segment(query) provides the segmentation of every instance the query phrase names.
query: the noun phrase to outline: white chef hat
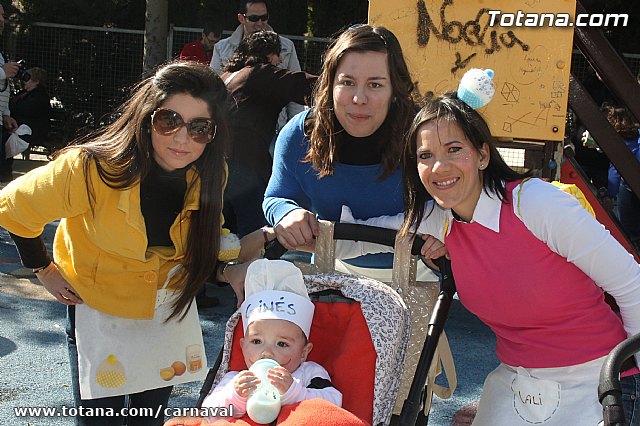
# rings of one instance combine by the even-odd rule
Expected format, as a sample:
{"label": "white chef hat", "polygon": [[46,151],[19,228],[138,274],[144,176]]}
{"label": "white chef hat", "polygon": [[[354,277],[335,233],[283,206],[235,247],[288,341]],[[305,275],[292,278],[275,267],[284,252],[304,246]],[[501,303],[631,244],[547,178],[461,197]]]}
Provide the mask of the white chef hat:
{"label": "white chef hat", "polygon": [[240,305],[245,335],[248,326],[251,322],[262,319],[280,319],[289,321],[299,326],[308,339],[315,307],[309,298],[301,271],[289,261],[260,259],[255,261],[249,265],[245,280],[245,301]]}

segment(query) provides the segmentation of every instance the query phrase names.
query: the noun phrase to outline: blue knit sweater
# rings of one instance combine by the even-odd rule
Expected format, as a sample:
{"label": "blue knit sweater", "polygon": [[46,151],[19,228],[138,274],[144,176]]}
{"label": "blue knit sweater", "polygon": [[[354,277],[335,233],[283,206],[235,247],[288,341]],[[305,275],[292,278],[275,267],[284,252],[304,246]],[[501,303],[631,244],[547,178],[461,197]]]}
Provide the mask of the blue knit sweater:
{"label": "blue knit sweater", "polygon": [[[309,141],[304,135],[303,127],[308,110],[295,116],[281,131],[276,142],[272,175],[265,193],[263,207],[267,221],[274,226],[290,211],[301,207],[317,214],[320,219],[339,221],[342,205],[349,205],[356,219],[365,219],[381,215],[393,215],[403,211],[401,171],[399,169],[383,180],[379,180],[383,170],[381,164],[359,166],[337,163],[334,174],[318,180],[318,172],[312,169],[310,163],[302,162],[309,148]],[[369,147],[363,146],[363,151]]]}

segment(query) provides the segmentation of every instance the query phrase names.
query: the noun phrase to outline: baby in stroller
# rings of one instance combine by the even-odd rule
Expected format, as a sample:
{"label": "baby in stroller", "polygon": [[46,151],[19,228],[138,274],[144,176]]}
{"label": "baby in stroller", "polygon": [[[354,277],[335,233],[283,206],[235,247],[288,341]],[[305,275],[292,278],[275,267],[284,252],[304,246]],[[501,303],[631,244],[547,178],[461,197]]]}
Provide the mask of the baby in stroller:
{"label": "baby in stroller", "polygon": [[[242,320],[245,337],[239,339],[245,364],[249,368],[257,361],[265,358],[277,361],[279,365],[268,370],[267,377],[280,394],[282,406],[314,398],[322,398],[338,406],[342,404],[342,395],[332,384],[328,372],[318,363],[306,359],[314,345],[308,340],[315,307],[309,298],[301,271],[290,262],[279,260],[263,260],[254,261],[248,268],[245,283],[246,298],[241,307]],[[256,389],[261,380],[249,369],[241,371],[229,371],[211,393],[204,400],[203,407],[228,407],[232,405],[234,417],[242,417],[247,411],[247,399]]]}
{"label": "baby in stroller", "polygon": [[[400,385],[400,378],[408,345],[411,319],[410,311],[398,293],[387,285],[371,279],[336,273],[311,272],[311,275],[303,275],[304,283],[315,308],[309,335],[313,345],[302,365],[311,361],[323,366],[328,373],[334,388],[342,392],[342,408],[324,399],[315,398],[283,406],[276,422],[278,425],[351,426],[380,425],[389,423]],[[222,383],[231,371],[237,372],[248,369],[240,341],[244,336],[240,323],[243,310],[238,310],[231,316],[226,327],[224,347],[216,364],[211,370],[203,386],[197,407],[199,415],[211,415],[214,395],[222,386],[214,384]],[[205,418],[172,418],[164,426],[195,425],[215,425],[232,423],[236,425],[256,425],[248,416],[240,418],[229,418],[210,421]],[[327,386],[325,393],[333,390]],[[215,402],[216,406],[225,402]],[[294,370],[294,381],[297,374]]]}

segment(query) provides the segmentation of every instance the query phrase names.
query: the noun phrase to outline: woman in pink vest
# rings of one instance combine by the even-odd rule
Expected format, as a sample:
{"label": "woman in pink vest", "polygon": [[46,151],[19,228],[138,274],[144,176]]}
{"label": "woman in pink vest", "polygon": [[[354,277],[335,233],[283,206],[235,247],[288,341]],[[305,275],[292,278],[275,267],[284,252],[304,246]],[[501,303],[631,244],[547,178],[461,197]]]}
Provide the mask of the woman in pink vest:
{"label": "woman in pink vest", "polygon": [[[478,107],[477,98],[462,88],[457,94],[448,94],[431,100],[414,119],[404,151],[406,213],[402,229],[405,234],[419,226],[419,232],[433,235],[443,240],[449,252],[460,301],[496,333],[496,351],[501,364],[486,379],[474,425],[596,425],[602,418],[597,392],[599,372],[605,356],[626,337],[640,332],[640,265],[574,197],[551,184],[535,178],[530,179],[511,170],[495,148],[495,142],[484,119],[472,106]],[[627,420],[634,425],[640,424],[640,411],[637,404],[640,381],[633,357],[621,374]],[[604,300],[603,290],[612,295],[620,308],[620,318]],[[436,201],[425,204],[430,195]]]}
{"label": "woman in pink vest", "polygon": [[[358,222],[432,235],[444,242],[448,250],[460,301],[496,333],[496,354],[502,363],[487,377],[473,426],[595,425],[603,419],[597,393],[599,374],[605,356],[626,337],[640,332],[640,265],[579,202],[575,197],[551,184],[513,171],[498,153],[487,123],[475,109],[489,102],[493,94],[492,71],[473,69],[466,74],[457,93],[444,94],[429,101],[415,117],[403,153],[405,213]],[[622,367],[621,381],[628,424],[640,425],[640,379],[635,357]],[[614,297],[620,309],[619,317],[604,300],[603,290]],[[426,243],[422,254],[428,257],[431,245]]]}

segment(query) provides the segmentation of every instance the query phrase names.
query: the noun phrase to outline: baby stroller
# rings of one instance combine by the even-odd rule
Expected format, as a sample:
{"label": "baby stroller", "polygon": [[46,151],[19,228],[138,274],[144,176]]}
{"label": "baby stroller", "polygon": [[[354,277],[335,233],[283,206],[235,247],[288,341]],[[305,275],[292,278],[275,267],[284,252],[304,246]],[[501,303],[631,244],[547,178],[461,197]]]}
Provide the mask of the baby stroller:
{"label": "baby stroller", "polygon": [[[412,325],[411,314],[399,292],[409,292],[406,288],[396,290],[377,281],[362,277],[333,272],[334,239],[363,240],[393,246],[395,241],[395,231],[359,225],[321,222],[321,234],[316,242],[316,260],[313,265],[297,264],[305,274],[305,282],[316,307],[310,338],[315,345],[309,359],[322,365],[328,370],[334,384],[343,394],[343,408],[372,425],[384,425],[390,423],[399,388]],[[235,327],[242,318],[237,311],[228,321],[223,350],[204,383],[198,403],[199,408],[205,397],[228,370],[246,370],[238,341],[242,335],[241,327]],[[423,368],[418,368],[409,400],[402,413],[401,424],[413,425],[424,402],[426,376],[438,342],[438,335],[426,342],[432,347],[421,353]],[[397,272],[394,264],[394,275],[410,274],[411,268]],[[266,258],[279,258],[282,253],[267,252]],[[422,241],[418,239],[412,251],[418,254]],[[415,256],[410,255],[411,247],[410,243],[404,254],[415,261]],[[424,415],[419,421],[424,424]],[[411,277],[405,277],[407,283]],[[402,256],[395,255],[402,261]]]}
{"label": "baby stroller", "polygon": [[632,357],[635,353],[640,351],[640,334],[636,334],[616,346],[606,358],[601,370],[598,389],[599,400],[603,407],[603,426],[623,426],[627,425],[623,409],[622,394],[619,376],[623,363],[628,359]]}

